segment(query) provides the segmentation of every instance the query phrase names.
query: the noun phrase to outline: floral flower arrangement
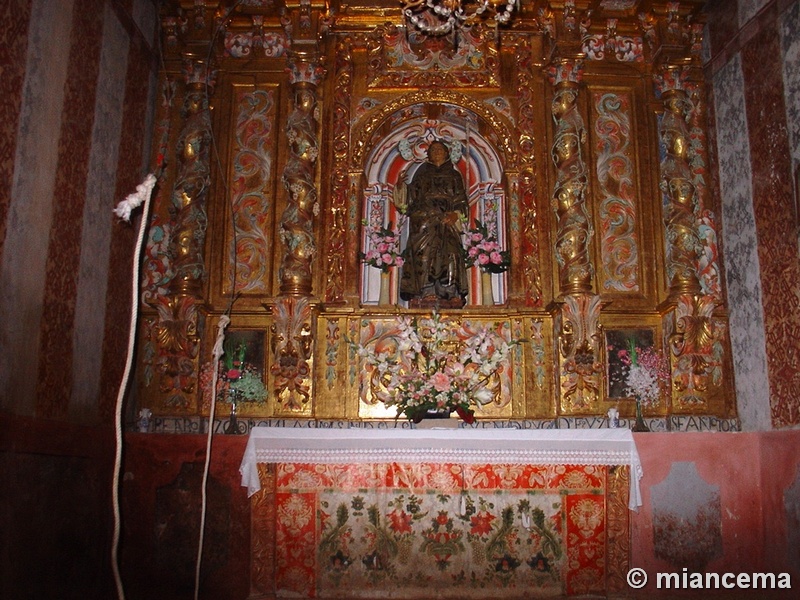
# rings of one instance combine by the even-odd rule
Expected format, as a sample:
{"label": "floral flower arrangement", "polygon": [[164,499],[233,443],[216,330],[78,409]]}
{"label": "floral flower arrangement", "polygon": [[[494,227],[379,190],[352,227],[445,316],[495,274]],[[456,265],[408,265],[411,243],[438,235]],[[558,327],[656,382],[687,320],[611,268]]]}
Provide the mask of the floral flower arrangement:
{"label": "floral flower arrangement", "polygon": [[463,240],[466,257],[466,262],[468,266],[476,265],[486,271],[494,273],[504,272],[510,265],[510,253],[502,249],[495,234],[489,231],[486,225],[476,219],[475,227],[467,230],[463,235]]}
{"label": "floral flower arrangement", "polygon": [[392,222],[385,227],[370,226],[365,220],[362,224],[367,227],[368,245],[368,251],[361,254],[361,258],[364,263],[368,265],[379,269],[384,272],[388,272],[389,268],[393,266],[400,267],[404,264],[400,247],[400,234],[398,230],[394,228]]}
{"label": "floral flower arrangement", "polygon": [[429,318],[398,317],[395,334],[389,339],[379,339],[365,345],[358,345],[358,353],[377,377],[379,384],[373,387],[373,392],[385,405],[396,408],[398,417],[403,414],[412,421],[418,422],[433,412],[448,415],[454,411],[467,423],[474,422],[474,408],[491,402],[495,397],[499,384],[499,376],[511,349],[519,341],[508,341],[485,326],[473,331],[465,327],[455,328],[449,323],[443,321],[437,312]]}
{"label": "floral flower arrangement", "polygon": [[627,374],[625,378],[626,392],[635,398],[637,404],[648,406],[658,402],[665,387],[667,387],[670,379],[670,372],[668,363],[663,354],[650,347],[641,348],[636,346],[630,340],[627,350],[619,350],[618,355],[622,364],[627,367]]}
{"label": "floral flower arrangement", "polygon": [[[257,367],[245,361],[246,345],[241,343],[235,346],[228,345],[218,365],[217,396],[235,406],[237,402],[265,402],[267,395],[267,391]],[[200,384],[203,394],[204,404],[210,403],[212,387],[213,361],[203,364],[200,374]]]}

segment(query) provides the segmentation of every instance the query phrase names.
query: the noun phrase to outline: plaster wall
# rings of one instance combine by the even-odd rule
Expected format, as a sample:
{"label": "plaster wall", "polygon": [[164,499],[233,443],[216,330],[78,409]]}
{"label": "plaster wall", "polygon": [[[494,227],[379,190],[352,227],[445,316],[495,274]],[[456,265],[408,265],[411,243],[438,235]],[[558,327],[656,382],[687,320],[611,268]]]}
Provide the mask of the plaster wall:
{"label": "plaster wall", "polygon": [[[658,572],[681,572],[685,566],[693,573],[692,562],[699,549],[713,548],[709,535],[718,535],[720,540],[718,551],[711,554],[701,569],[714,573],[749,573],[758,572],[789,573],[794,587],[800,580],[800,562],[797,558],[797,545],[791,538],[797,526],[800,453],[800,431],[755,433],[733,433],[637,434],[635,438],[642,461],[644,476],[642,483],[643,506],[632,516],[631,566],[643,568],[653,579]],[[710,504],[693,491],[698,486],[718,491],[719,511],[704,511]],[[664,510],[681,515],[681,519],[672,521],[673,531],[664,531],[656,526]],[[668,505],[654,501],[657,493],[663,493],[666,486],[670,501]],[[643,591],[646,595],[663,593],[651,580]],[[671,544],[666,557],[663,550],[667,535]],[[708,522],[708,514],[715,514],[716,522]],[[675,473],[682,473],[684,477],[670,477]]]}

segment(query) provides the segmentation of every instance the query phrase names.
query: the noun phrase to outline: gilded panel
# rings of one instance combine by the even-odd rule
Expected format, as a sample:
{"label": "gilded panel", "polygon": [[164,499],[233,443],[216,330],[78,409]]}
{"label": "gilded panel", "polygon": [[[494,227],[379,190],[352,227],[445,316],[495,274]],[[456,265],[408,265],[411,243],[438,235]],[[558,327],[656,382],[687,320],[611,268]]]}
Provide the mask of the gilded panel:
{"label": "gilded panel", "polygon": [[274,89],[254,89],[233,88],[234,126],[231,155],[230,200],[233,223],[233,230],[226,230],[229,237],[224,294],[231,294],[235,285],[235,293],[270,295],[272,284],[273,247],[277,244],[272,234],[274,215],[274,200],[272,196],[272,185],[276,145],[275,124],[276,110]]}
{"label": "gilded panel", "polygon": [[599,199],[597,211],[601,266],[598,275],[601,292],[636,292],[640,290],[639,273],[639,239],[637,228],[639,218],[635,200],[636,196],[635,141],[632,137],[632,99],[628,93],[609,91],[595,91],[592,95],[592,102],[596,115],[594,125],[594,153]]}

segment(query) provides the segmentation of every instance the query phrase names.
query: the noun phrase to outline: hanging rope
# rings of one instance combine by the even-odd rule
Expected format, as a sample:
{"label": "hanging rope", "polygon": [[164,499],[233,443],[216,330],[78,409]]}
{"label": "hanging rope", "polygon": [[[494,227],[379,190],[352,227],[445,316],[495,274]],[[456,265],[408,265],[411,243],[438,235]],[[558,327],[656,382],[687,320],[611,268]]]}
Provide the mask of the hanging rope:
{"label": "hanging rope", "polygon": [[224,330],[230,322],[228,315],[223,314],[219,320],[216,340],[212,352],[212,378],[211,401],[209,415],[205,460],[201,492],[201,520],[196,565],[194,598],[197,600],[199,595],[199,586],[201,570],[201,562],[204,545],[204,533],[206,516],[207,494],[207,483],[209,471],[216,403],[219,361],[224,353]]}
{"label": "hanging rope", "polygon": [[114,518],[114,525],[111,554],[112,569],[119,600],[125,600],[125,595],[119,569],[118,555],[121,525],[119,499],[122,441],[122,409],[131,371],[134,351],[138,313],[138,289],[141,253],[144,237],[148,224],[150,203],[153,189],[157,180],[154,174],[148,174],[142,183],[137,186],[136,192],[129,195],[114,208],[114,213],[124,221],[129,222],[132,211],[144,202],[144,204],[133,261],[131,294],[131,315],[126,363],[116,401],[115,420],[115,458],[112,485],[112,499]]}

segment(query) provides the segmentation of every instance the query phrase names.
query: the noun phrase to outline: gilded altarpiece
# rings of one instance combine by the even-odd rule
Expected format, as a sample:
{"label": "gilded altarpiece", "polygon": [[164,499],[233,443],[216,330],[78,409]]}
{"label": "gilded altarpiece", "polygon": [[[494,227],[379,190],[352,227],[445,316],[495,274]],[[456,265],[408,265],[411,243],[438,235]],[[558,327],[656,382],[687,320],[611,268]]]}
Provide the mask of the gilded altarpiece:
{"label": "gilded altarpiece", "polygon": [[[510,27],[475,27],[447,36],[426,36],[408,27],[395,3],[174,1],[161,5],[164,62],[154,123],[153,168],[159,180],[144,257],[138,368],[138,408],[150,408],[157,418],[192,421],[200,433],[214,404],[220,432],[234,402],[245,430],[254,425],[411,427],[375,396],[383,382],[359,353],[359,346],[394,353],[398,320],[430,318],[432,310],[411,307],[398,296],[397,273],[389,273],[389,301],[381,303],[381,275],[360,260],[370,248],[365,228],[400,224],[392,199],[401,174],[412,175],[433,140],[444,140],[468,190],[470,222],[487,221],[510,258],[510,268],[486,280],[474,269],[464,308],[442,308],[438,314],[463,340],[483,327],[504,340],[517,342],[494,376],[491,402],[476,409],[477,427],[606,427],[611,407],[630,419],[635,403],[617,378],[625,375],[624,353],[631,345],[657,349],[669,358],[670,390],[643,411],[653,428],[669,429],[680,414],[736,420],[717,224],[708,175],[702,71],[697,68],[702,29],[701,2],[523,0]],[[343,597],[385,585],[410,599],[434,587],[457,597],[603,594],[624,589],[629,556],[626,468],[570,466],[356,465],[344,466],[260,465],[263,488],[251,502],[252,594]],[[229,316],[221,360],[214,362],[218,331]],[[218,377],[217,397],[210,391],[214,372]]]}
{"label": "gilded altarpiece", "polygon": [[[412,174],[433,139],[445,140],[468,189],[471,221],[488,221],[510,257],[510,267],[485,284],[477,269],[471,271],[471,289],[464,308],[440,311],[457,328],[481,323],[521,342],[504,367],[496,401],[478,414],[479,421],[553,421],[560,418],[603,417],[611,407],[632,416],[634,402],[611,385],[607,332],[651,330],[653,347],[669,357],[672,376],[669,396],[646,408],[645,416],[661,418],[684,414],[735,419],[717,220],[710,200],[702,74],[698,68],[697,2],[676,5],[640,1],[635,15],[615,2],[523,2],[518,18],[508,29],[474,27],[455,36],[431,37],[407,28],[398,9],[341,5],[336,12],[314,2],[287,7],[283,15],[269,2],[248,2],[213,15],[209,3],[163,8],[165,65],[154,129],[154,164],[159,180],[144,261],[139,366],[140,404],[161,416],[204,417],[211,401],[204,395],[220,316],[230,315],[232,335],[261,344],[251,371],[261,374],[265,394],[244,399],[237,407],[241,418],[386,419],[396,415],[370,396],[369,373],[353,346],[387,334],[398,318],[430,314],[398,299],[396,272],[390,274],[390,303],[379,302],[380,274],[359,259],[369,247],[364,225],[398,225],[391,199],[401,173]],[[217,415],[227,415],[229,403],[221,393]],[[195,66],[183,68],[189,49],[195,49]]]}

